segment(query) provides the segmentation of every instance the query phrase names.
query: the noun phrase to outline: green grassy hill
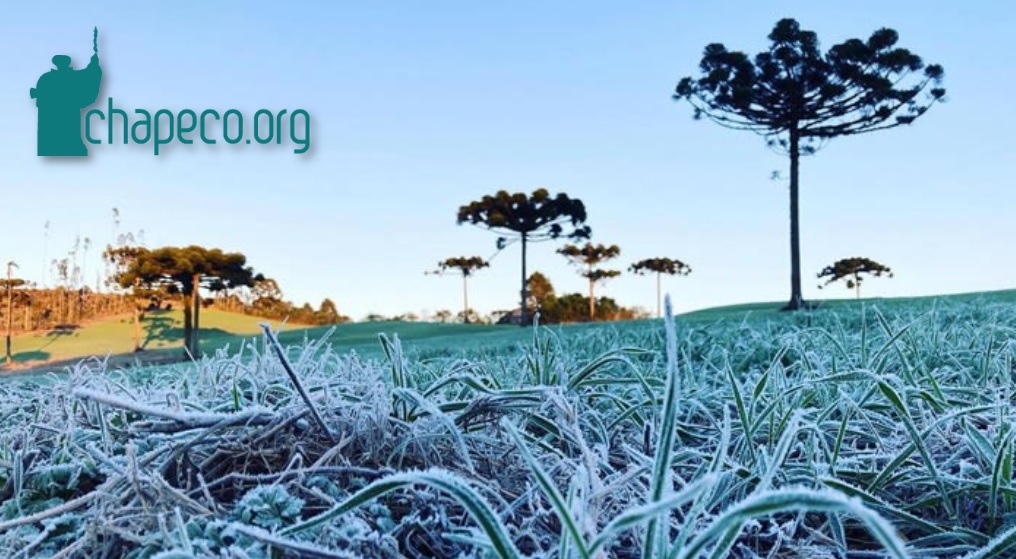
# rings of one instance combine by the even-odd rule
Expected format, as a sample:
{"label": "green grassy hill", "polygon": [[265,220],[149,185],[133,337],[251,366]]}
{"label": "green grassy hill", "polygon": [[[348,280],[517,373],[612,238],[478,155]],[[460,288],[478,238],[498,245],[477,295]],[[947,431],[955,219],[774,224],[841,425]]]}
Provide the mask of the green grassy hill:
{"label": "green grassy hill", "polygon": [[[1016,303],[1016,289],[913,297],[889,298],[836,299],[830,300],[808,300],[822,309],[839,309],[848,308],[863,303],[873,303],[888,306],[898,306],[929,305],[938,300],[957,302],[982,301],[987,303],[994,302],[1009,302]],[[708,321],[731,319],[743,319],[771,317],[779,313],[781,308],[787,303],[783,301],[739,304],[704,309],[680,315],[683,320]]]}
{"label": "green grassy hill", "polygon": [[[59,330],[13,337],[12,350],[17,368],[95,356],[130,354],[133,349],[132,324],[130,316],[85,325],[75,329]],[[452,345],[466,334],[479,340],[522,329],[505,326],[386,322],[382,323],[358,323],[338,325],[329,340],[336,348],[371,350],[378,347],[378,332],[394,334],[407,341],[431,340],[441,345]],[[258,324],[265,319],[239,314],[211,310],[201,312],[201,350],[209,353],[228,346],[236,350],[244,342],[260,336],[261,330]],[[182,352],[183,314],[179,310],[148,313],[142,324],[143,352],[133,355],[143,359],[178,357]],[[332,327],[311,327],[300,325],[285,325],[278,321],[269,321],[283,343],[297,343],[305,338],[315,339],[324,336]]]}
{"label": "green grassy hill", "polygon": [[[122,355],[121,361],[132,362],[134,358],[157,362],[180,359],[182,345],[183,316],[180,310],[148,313],[143,323],[143,353],[133,354],[131,317],[112,319],[87,325],[71,330],[54,331],[14,337],[13,350],[16,368],[31,367],[94,356]],[[426,350],[444,349],[452,350],[520,342],[532,337],[527,329],[504,325],[472,325],[395,322],[345,324],[336,326],[328,341],[338,350],[351,350],[371,354],[379,351],[378,334],[396,335],[416,348]],[[201,313],[201,348],[209,353],[226,346],[236,351],[243,342],[260,336],[259,317],[209,310]],[[724,320],[762,320],[776,317],[784,302],[762,302],[709,308],[680,315],[680,319],[687,322],[712,322]],[[877,303],[884,307],[931,304],[940,299],[955,301],[1016,302],[1016,289],[937,296],[884,299],[861,299],[860,303]],[[331,328],[281,324],[277,321],[269,321],[285,345],[323,337]],[[847,308],[859,304],[855,299],[815,301],[821,309]],[[598,324],[560,325],[563,330],[580,331]]]}

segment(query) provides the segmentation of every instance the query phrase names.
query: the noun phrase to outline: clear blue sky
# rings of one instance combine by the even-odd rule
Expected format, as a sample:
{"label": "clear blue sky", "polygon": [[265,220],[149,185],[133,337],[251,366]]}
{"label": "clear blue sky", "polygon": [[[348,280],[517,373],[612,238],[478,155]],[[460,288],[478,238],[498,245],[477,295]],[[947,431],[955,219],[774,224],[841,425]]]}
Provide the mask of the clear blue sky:
{"label": "clear blue sky", "polygon": [[[1011,31],[1016,27],[1016,7],[987,0],[953,3],[859,1],[847,3],[783,1],[679,2],[216,2],[179,0],[174,2],[19,2],[6,6],[1,22],[3,132],[0,136],[0,258],[17,260],[28,279],[42,279],[45,222],[52,223],[47,259],[64,256],[78,233],[94,242],[86,272],[94,284],[100,247],[111,241],[113,206],[123,212],[122,231],[144,229],[149,246],[199,244],[243,251],[258,270],[278,279],[287,298],[316,305],[328,295],[351,317],[460,307],[460,282],[422,274],[445,256],[493,254],[496,234],[454,222],[458,206],[499,189],[564,191],[586,202],[595,242],[621,245],[620,268],[645,257],[674,256],[693,265],[693,275],[665,281],[679,311],[748,301],[784,300],[789,296],[788,199],[785,183],[770,181],[770,172],[788,167],[758,136],[692,120],[689,107],[669,98],[679,77],[696,73],[703,46],[713,41],[755,53],[778,18],[795,17],[828,45],[887,26],[899,30],[902,45],[945,67],[949,100],[908,128],[834,141],[802,165],[802,245],[805,297],[851,295],[844,287],[819,292],[814,274],[837,258],[863,254],[894,267],[896,278],[870,280],[866,295],[914,295],[1016,287],[1013,169],[1016,117],[1007,100],[1016,87]],[[69,54],[80,69],[91,54],[93,26],[98,26],[104,81],[100,104],[111,96],[119,108],[171,109],[308,110],[312,124],[312,152],[294,156],[291,146],[172,145],[155,158],[149,146],[95,145],[85,161],[48,161],[35,155],[37,109],[28,94],[55,54]],[[519,250],[515,244],[471,281],[471,301],[480,312],[513,307],[518,297]],[[546,272],[560,292],[585,291],[584,282],[547,243],[531,250],[530,269]],[[627,274],[600,289],[625,305],[655,306],[654,280]]]}

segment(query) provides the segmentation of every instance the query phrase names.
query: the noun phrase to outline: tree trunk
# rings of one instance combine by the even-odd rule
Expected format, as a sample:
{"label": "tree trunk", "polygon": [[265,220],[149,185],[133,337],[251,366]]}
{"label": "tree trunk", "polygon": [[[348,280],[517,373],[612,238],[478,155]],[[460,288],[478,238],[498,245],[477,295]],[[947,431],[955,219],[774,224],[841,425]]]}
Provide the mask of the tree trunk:
{"label": "tree trunk", "polygon": [[200,274],[194,274],[192,279],[193,287],[192,293],[193,311],[193,328],[191,334],[191,352],[195,359],[200,357],[199,331],[199,319],[201,303],[200,288]]}
{"label": "tree trunk", "polygon": [[790,228],[791,260],[791,296],[788,304],[783,310],[798,310],[804,305],[801,284],[800,242],[799,229],[799,180],[800,134],[795,123],[790,130]]}
{"label": "tree trunk", "polygon": [[[595,298],[594,291],[595,283],[594,279],[590,275],[589,282],[589,303],[590,321],[595,321]],[[592,272],[592,268],[593,267],[589,266],[589,271],[591,275]]]}
{"label": "tree trunk", "polygon": [[8,266],[7,279],[7,301],[6,324],[6,362],[9,366],[13,361],[12,354],[12,337],[13,299],[13,288],[12,284],[10,266]]}
{"label": "tree trunk", "polygon": [[656,276],[657,284],[657,310],[658,318],[662,318],[661,303],[661,273],[657,271],[657,278]]}
{"label": "tree trunk", "polygon": [[185,352],[191,352],[191,339],[193,327],[192,316],[192,308],[189,301],[190,293],[182,293],[182,302],[184,317],[184,344]]}
{"label": "tree trunk", "polygon": [[467,273],[463,271],[463,289],[464,311],[464,323],[469,325],[469,316],[468,314],[469,310],[467,288]]}
{"label": "tree trunk", "polygon": [[521,239],[522,253],[522,283],[521,294],[520,317],[520,327],[526,327],[528,322],[527,317],[527,286],[526,263],[527,233],[522,233]]}

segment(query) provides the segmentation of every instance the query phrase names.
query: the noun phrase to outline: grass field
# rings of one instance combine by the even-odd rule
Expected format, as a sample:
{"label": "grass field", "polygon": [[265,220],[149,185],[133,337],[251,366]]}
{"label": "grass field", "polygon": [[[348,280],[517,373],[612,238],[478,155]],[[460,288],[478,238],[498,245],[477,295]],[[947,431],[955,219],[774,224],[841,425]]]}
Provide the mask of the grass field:
{"label": "grass field", "polygon": [[[130,316],[90,324],[74,330],[55,331],[15,337],[11,346],[15,362],[20,366],[37,365],[47,362],[89,357],[130,353],[133,349],[132,324]],[[466,334],[481,336],[495,332],[505,332],[508,327],[476,325],[404,323],[355,323],[340,326],[330,339],[338,348],[377,351],[377,333],[379,329],[395,333],[408,340],[434,340],[438,343],[453,345],[448,339]],[[201,313],[201,345],[203,351],[213,352],[231,345],[235,350],[243,342],[262,335],[258,323],[266,320],[246,315],[209,310]],[[142,323],[143,354],[165,354],[171,347],[178,356],[182,350],[183,316],[181,311],[162,311],[149,314]],[[320,338],[331,328],[281,324],[277,321],[268,321],[279,333],[283,342],[297,342],[305,337]]]}
{"label": "grass field", "polygon": [[[1005,559],[1016,556],[1015,430],[1016,308],[1012,291],[941,298],[833,303],[808,312],[778,313],[775,305],[746,305],[660,320],[545,328],[451,327],[443,332],[417,324],[417,342],[376,334],[411,325],[345,325],[329,341],[309,334],[305,343],[261,341],[237,353],[139,371],[112,371],[87,362],[44,386],[16,376],[0,383],[0,556],[24,558],[63,556],[154,558],[274,557],[545,557],[678,559],[875,558]],[[373,343],[377,354],[348,353],[345,348]]]}
{"label": "grass field", "polygon": [[[337,351],[350,350],[375,354],[380,351],[377,341],[377,332],[383,331],[412,343],[414,348],[438,351],[515,342],[525,339],[525,333],[512,326],[388,322],[384,323],[352,323],[338,326],[328,339]],[[12,346],[15,364],[21,367],[88,357],[127,354],[133,350],[132,325],[129,316],[86,325],[80,329],[14,337]],[[213,352],[228,346],[235,350],[244,342],[262,334],[258,324],[262,319],[246,315],[210,310],[201,313],[201,338],[203,351]],[[183,316],[181,311],[163,311],[149,314],[143,324],[143,345],[146,355],[176,356],[182,348]],[[767,319],[777,315],[782,302],[769,302],[717,307],[680,315],[680,320],[692,322]],[[892,307],[903,305],[923,305],[935,300],[955,301],[1016,302],[1016,290],[942,296],[861,301]],[[269,320],[283,343],[295,343],[305,338],[318,339],[331,328],[281,324]],[[850,309],[858,304],[854,300],[820,301],[824,309]],[[592,325],[582,324],[562,327],[581,330]]]}

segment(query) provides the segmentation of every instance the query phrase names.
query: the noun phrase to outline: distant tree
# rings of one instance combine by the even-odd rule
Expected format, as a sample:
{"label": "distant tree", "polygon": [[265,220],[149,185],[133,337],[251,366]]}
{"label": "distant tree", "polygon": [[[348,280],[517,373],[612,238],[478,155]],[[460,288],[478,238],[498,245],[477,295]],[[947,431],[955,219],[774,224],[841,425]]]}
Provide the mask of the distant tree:
{"label": "distant tree", "polygon": [[365,322],[383,322],[388,319],[381,314],[372,312],[368,314],[365,318]]}
{"label": "distant tree", "polygon": [[596,313],[595,284],[619,276],[622,272],[615,270],[594,269],[594,266],[620,256],[620,248],[616,245],[607,246],[602,244],[595,245],[587,242],[584,246],[566,245],[557,251],[568,259],[572,264],[581,267],[580,273],[589,283],[589,295],[588,300],[590,320],[595,320]]}
{"label": "distant tree", "polygon": [[527,281],[527,287],[531,302],[529,304],[535,307],[541,307],[546,306],[555,295],[555,291],[553,286],[549,279],[539,271],[532,273]]}
{"label": "distant tree", "polygon": [[863,279],[862,274],[878,277],[885,275],[891,278],[893,274],[890,268],[867,258],[859,257],[840,259],[832,265],[825,268],[818,275],[819,279],[826,277],[830,278],[824,284],[818,285],[819,289],[841,279],[846,279],[846,288],[855,290],[856,298],[860,298],[860,290]]}
{"label": "distant tree", "polygon": [[133,276],[133,285],[123,287],[120,283],[120,275],[125,274],[137,257],[140,251],[144,248],[140,232],[137,237],[132,233],[119,234],[119,210],[113,208],[115,245],[107,245],[102,255],[106,268],[107,275],[106,284],[113,292],[126,291],[123,298],[128,299],[132,312],[134,352],[142,351],[140,316],[153,299],[159,299],[158,286],[152,285],[143,285],[140,277]]}
{"label": "distant tree", "polygon": [[443,309],[435,312],[434,317],[438,322],[442,323],[446,323],[451,318],[452,314],[449,310]]}
{"label": "distant tree", "polygon": [[337,309],[336,304],[329,298],[325,298],[322,302],[318,311],[317,312],[317,324],[330,325],[344,323],[349,321],[349,318],[340,314]]}
{"label": "distant tree", "polygon": [[456,315],[458,320],[465,324],[476,323],[481,323],[482,320],[479,314],[472,309],[469,309],[465,311],[459,311]]}
{"label": "distant tree", "polygon": [[[508,236],[498,237],[497,250],[502,250],[510,242],[520,239],[522,248],[522,264],[520,304],[522,327],[527,325],[527,296],[526,251],[528,243],[556,239],[562,236],[573,239],[588,239],[591,233],[590,227],[586,225],[586,209],[581,200],[571,198],[563,192],[552,198],[546,189],[541,188],[528,195],[521,193],[510,194],[502,189],[493,196],[485,196],[481,199],[460,207],[457,214],[457,224],[469,223],[492,230],[507,232]],[[566,224],[572,229],[565,232]]]}
{"label": "distant tree", "polygon": [[477,256],[467,257],[464,256],[460,257],[452,257],[439,262],[437,272],[431,272],[441,275],[448,271],[454,270],[460,272],[462,277],[463,301],[463,311],[459,314],[467,325],[470,321],[470,315],[476,313],[471,313],[468,302],[467,280],[475,271],[489,266],[489,262],[485,261],[482,257]]}
{"label": "distant tree", "polygon": [[629,267],[630,271],[641,276],[647,273],[655,273],[657,281],[656,283],[657,291],[657,316],[662,318],[661,305],[661,277],[663,274],[672,275],[687,275],[691,273],[691,268],[680,260],[667,258],[650,258],[636,262]]}
{"label": "distant tree", "polygon": [[116,247],[108,245],[102,256],[107,264],[111,274],[110,283],[122,289],[127,289],[129,294],[124,296],[131,299],[134,352],[142,351],[141,330],[141,313],[151,300],[154,290],[158,288],[153,284],[144,284],[141,276],[135,274],[130,277],[130,285],[124,285],[120,280],[132,266],[143,248],[132,245],[123,245]]}
{"label": "distant tree", "polygon": [[[925,65],[917,55],[897,46],[898,32],[887,28],[877,30],[866,40],[850,39],[821,53],[816,33],[802,29],[794,19],[781,19],[769,34],[770,48],[751,59],[746,53],[728,50],[723,44],[708,44],[700,63],[701,78],[682,78],[676,88],[675,99],[688,101],[693,107],[696,120],[704,116],[724,127],[755,132],[766,138],[770,145],[785,150],[790,160],[790,185],[791,298],[785,309],[794,311],[802,306],[798,203],[800,156],[813,154],[825,142],[834,138],[871,132],[911,124],[935,103],[944,99],[945,91],[940,85],[945,70],[938,64]],[[929,94],[923,99],[917,98],[926,88]]]}
{"label": "distant tree", "polygon": [[248,290],[250,299],[248,304],[255,315],[266,317],[279,317],[284,316],[291,310],[291,306],[283,300],[283,293],[276,279],[261,276],[255,278]]}
{"label": "distant tree", "polygon": [[12,346],[13,306],[13,293],[15,288],[25,284],[24,280],[12,277],[13,269],[19,267],[15,262],[9,261],[6,266],[6,279],[2,284],[5,289],[7,298],[7,303],[5,316],[6,328],[6,362],[9,366],[13,361]]}
{"label": "distant tree", "polygon": [[[553,305],[541,313],[541,321],[548,323],[571,323],[589,321],[588,310],[588,297],[580,293],[568,293],[556,297]],[[598,297],[596,303],[594,320],[606,321],[613,320],[623,317],[630,317],[633,313],[617,304],[614,299],[607,297]]]}
{"label": "distant tree", "polygon": [[[246,263],[246,258],[241,252],[227,253],[217,248],[213,249],[193,245],[185,247],[165,247],[154,249],[140,249],[126,271],[118,276],[118,282],[123,288],[139,284],[149,286],[164,286],[168,291],[181,293],[184,303],[184,348],[195,357],[200,356],[199,335],[199,319],[201,304],[200,289],[214,284],[221,285],[226,290],[254,284],[255,277],[253,271]],[[313,309],[306,305],[310,312],[313,318]]]}

